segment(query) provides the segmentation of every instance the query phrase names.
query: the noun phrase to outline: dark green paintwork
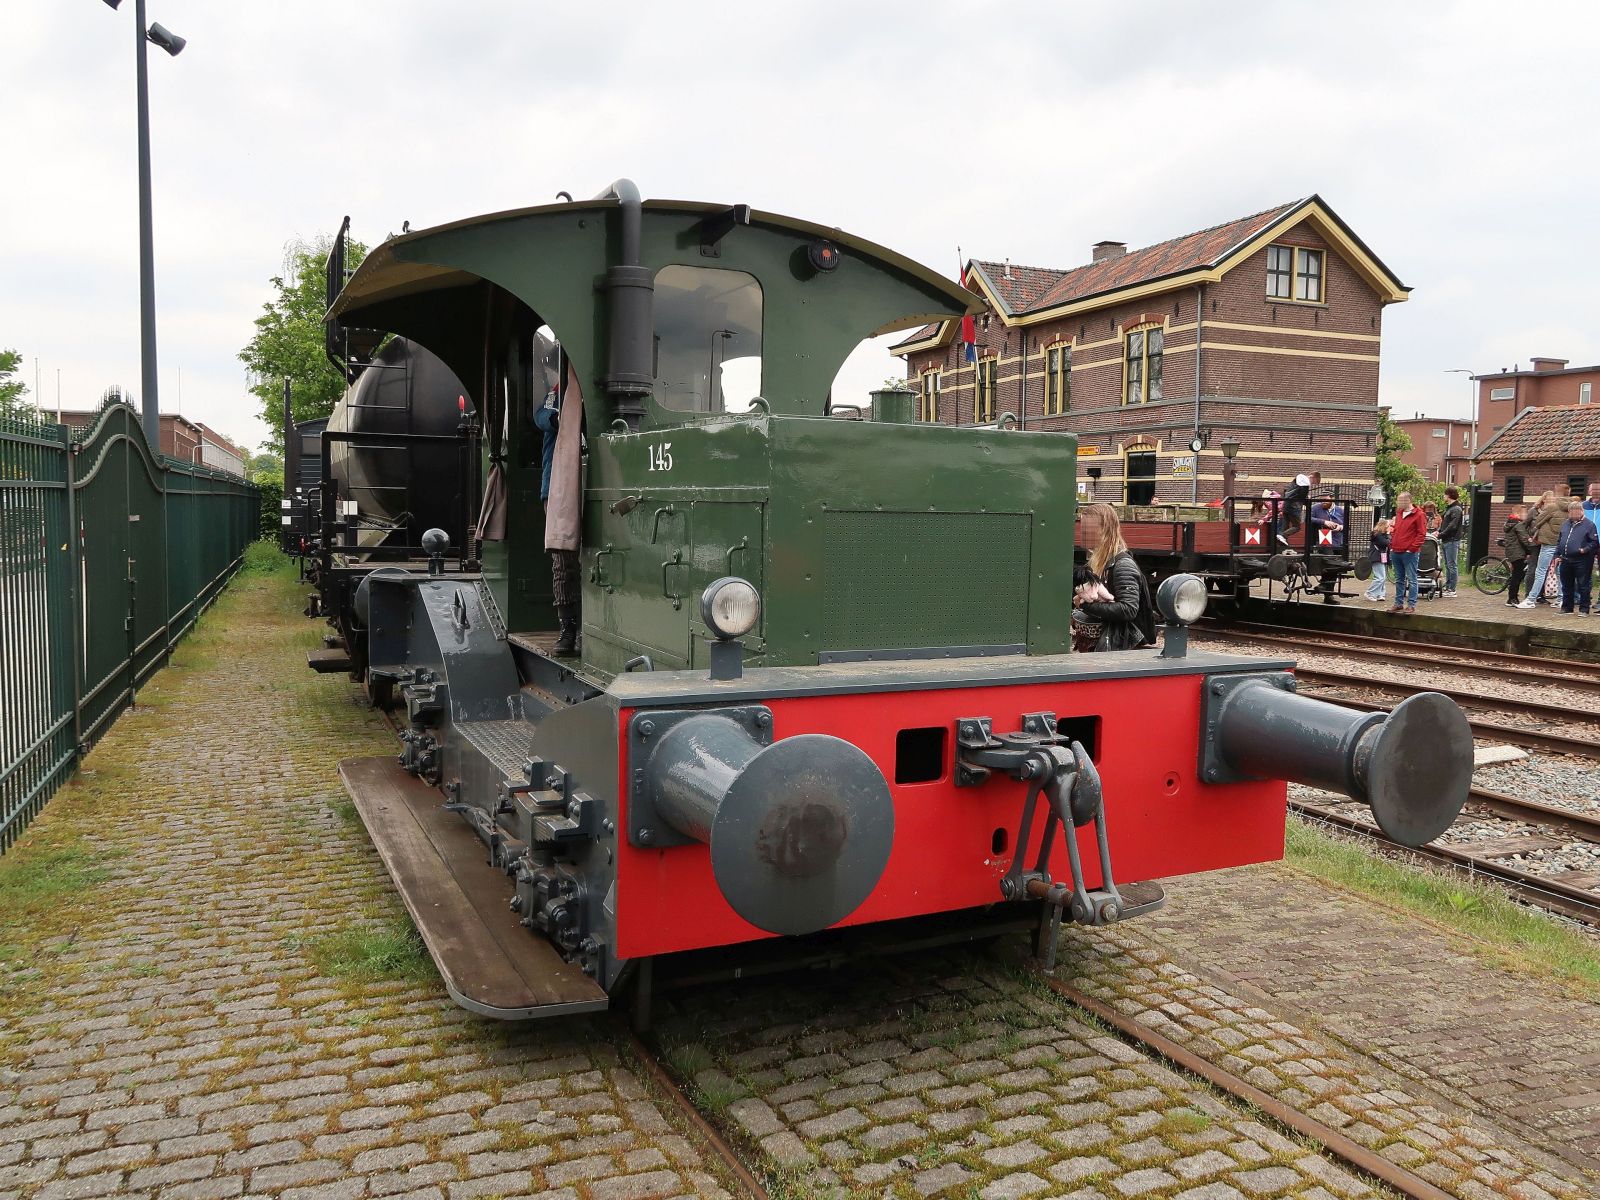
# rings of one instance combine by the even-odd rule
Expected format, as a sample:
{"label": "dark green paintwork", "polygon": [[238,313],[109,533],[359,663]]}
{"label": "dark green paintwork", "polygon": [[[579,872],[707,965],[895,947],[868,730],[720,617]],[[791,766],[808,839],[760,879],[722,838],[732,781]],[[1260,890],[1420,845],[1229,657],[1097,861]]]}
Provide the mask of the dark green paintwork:
{"label": "dark green paintwork", "polygon": [[[332,310],[342,318],[417,338],[482,389],[514,352],[517,299],[557,333],[584,386],[589,460],[583,519],[585,667],[607,678],[634,656],[647,653],[659,669],[706,664],[705,631],[698,616],[698,594],[714,577],[736,573],[756,583],[766,601],[761,626],[746,644],[750,659],[770,665],[815,663],[820,650],[1024,644],[1032,655],[1067,650],[1076,463],[1074,438],[1057,435],[839,419],[823,415],[828,392],[844,359],[866,337],[971,310],[978,301],[958,285],[885,249],[820,226],[760,212],[722,238],[714,258],[701,253],[700,222],[723,206],[651,201],[644,205],[640,257],[654,271],[671,264],[749,273],[762,287],[762,413],[693,416],[650,404],[638,431],[615,428],[602,385],[608,329],[601,280],[619,250],[619,206],[614,202],[563,204],[480,218],[391,240],[370,254]],[[513,420],[508,457],[512,502],[509,541],[485,546],[485,567],[512,630],[550,628],[549,581],[537,495],[537,435],[520,415]],[[838,270],[817,274],[806,263],[806,246],[824,235],[841,250]],[[878,415],[904,421],[915,398],[889,394]],[[671,455],[671,470],[651,469],[651,450]],[[642,498],[626,515],[610,508],[628,494]]]}
{"label": "dark green paintwork", "polygon": [[[773,666],[814,663],[820,650],[1026,643],[1031,655],[1067,650],[1075,486],[1075,441],[1067,436],[817,418],[730,416],[666,430],[591,438],[590,490],[584,534],[585,561],[594,577],[585,592],[586,659],[602,673],[614,672],[632,654],[649,653],[658,667],[704,666],[706,633],[694,603],[705,584],[732,569],[760,587],[766,605],[758,635],[747,642],[751,661]],[[670,443],[671,471],[650,471],[650,448]],[[610,512],[610,505],[625,494],[643,497],[625,517]],[[683,597],[676,610],[668,592]]]}

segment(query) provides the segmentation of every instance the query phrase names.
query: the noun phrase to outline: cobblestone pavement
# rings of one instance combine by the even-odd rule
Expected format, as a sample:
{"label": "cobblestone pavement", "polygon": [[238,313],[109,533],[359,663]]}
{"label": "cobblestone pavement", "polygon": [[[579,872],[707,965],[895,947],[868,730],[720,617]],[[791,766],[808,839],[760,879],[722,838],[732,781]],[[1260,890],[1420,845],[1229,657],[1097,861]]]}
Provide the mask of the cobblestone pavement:
{"label": "cobblestone pavement", "polygon": [[1600,1172],[1600,1001],[1570,993],[1547,979],[1525,977],[1472,953],[1461,938],[1409,915],[1401,916],[1291,869],[1275,865],[1185,878],[1169,885],[1169,907],[1126,928],[1139,946],[1160,949],[1183,963],[1217,964],[1205,973],[1228,990],[1280,1009],[1303,1010],[1327,1034],[1376,1058],[1405,1078],[1441,1089],[1450,1100],[1491,1119],[1511,1113],[1517,1127],[1591,1172]]}
{"label": "cobblestone pavement", "polygon": [[[392,749],[393,741],[338,680],[311,675],[303,661],[318,629],[299,615],[289,579],[243,575],[145,696],[151,707],[125,715],[89,758],[84,776],[63,791],[0,864],[0,1196],[49,1200],[100,1196],[346,1198],[588,1197],[594,1200],[721,1193],[695,1148],[674,1130],[594,1024],[569,1022],[512,1029],[469,1016],[449,1002],[435,978],[352,980],[322,974],[312,961],[351,938],[402,928],[403,912],[333,773],[338,756]],[[106,880],[17,913],[30,879],[94,876],[97,856],[108,855]]]}
{"label": "cobblestone pavement", "polygon": [[[673,1065],[694,1080],[701,1101],[742,1132],[757,1154],[817,1192],[833,1185],[866,1194],[978,1196],[981,1200],[1041,1196],[1112,1200],[1138,1195],[1213,1200],[1258,1196],[1322,1199],[1379,1195],[1334,1161],[1114,1036],[1003,963],[953,954],[894,964],[873,973],[747,984],[681,1007],[662,1027]],[[1565,1173],[1508,1146],[1503,1134],[1405,1091],[1393,1074],[1169,962],[1130,928],[1068,936],[1061,975],[1393,1159],[1468,1200],[1510,1196],[1531,1200],[1592,1195]]]}
{"label": "cobblestone pavement", "polygon": [[[180,656],[0,865],[0,1197],[408,1197],[570,1197],[577,1200],[724,1194],[700,1155],[620,1059],[604,1023],[573,1021],[508,1028],[463,1014],[411,960],[398,901],[332,774],[337,757],[393,747],[383,725],[350,702],[348,689],[301,666],[317,629],[297,616],[289,582],[277,577],[243,577]],[[739,1135],[788,1200],[831,1194],[1213,1200],[1285,1196],[1322,1200],[1378,1194],[1324,1156],[1099,1028],[998,957],[953,953],[688,993],[668,1002],[661,1036],[705,1109]],[[1397,997],[1365,1032],[1328,994],[1371,987],[1340,956],[1315,953],[1318,930],[1376,920],[1352,901],[1303,895],[1285,910],[1282,881],[1259,884],[1279,905],[1231,891],[1257,875],[1184,881],[1166,913],[1110,932],[1067,934],[1061,974],[1469,1200],[1589,1196],[1477,1115],[1463,1117],[1414,1077],[1441,1075],[1432,1058],[1408,1059],[1387,1021],[1407,1000],[1445,1020],[1430,971],[1385,983]],[[1469,1011],[1493,1014],[1517,980],[1488,971]],[[1388,931],[1337,941],[1359,963],[1404,940]],[[1252,982],[1333,1017],[1333,1033],[1254,993]],[[351,947],[387,946],[362,978],[350,975]],[[1251,904],[1272,919],[1229,926],[1227,907]],[[1224,964],[1237,978],[1185,969],[1194,962]],[[1445,965],[1465,956],[1447,945],[1425,953]],[[1372,1033],[1383,1062],[1360,1052]]]}

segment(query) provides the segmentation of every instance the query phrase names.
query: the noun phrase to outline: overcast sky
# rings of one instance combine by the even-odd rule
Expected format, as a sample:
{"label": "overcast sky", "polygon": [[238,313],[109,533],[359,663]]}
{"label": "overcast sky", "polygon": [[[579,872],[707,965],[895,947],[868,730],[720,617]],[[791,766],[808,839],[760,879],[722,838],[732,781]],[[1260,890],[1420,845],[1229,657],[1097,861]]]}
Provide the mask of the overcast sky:
{"label": "overcast sky", "polygon": [[[290,239],[332,233],[345,212],[369,244],[398,229],[597,191],[625,174],[648,196],[744,203],[842,227],[954,274],[958,243],[967,255],[1060,267],[1080,264],[1103,237],[1139,246],[1318,192],[1415,292],[1385,315],[1381,398],[1401,413],[1467,414],[1470,385],[1447,369],[1498,370],[1539,354],[1600,363],[1600,59],[1593,3],[1262,3],[812,4],[533,3],[523,0],[149,0],[149,18],[190,39],[177,60],[150,48],[161,406],[195,416],[254,445],[263,434],[238,358]],[[46,403],[85,408],[113,381],[137,391],[140,375],[132,0],[115,12],[98,0],[9,0],[0,95],[6,182],[0,193],[0,347],[21,350],[30,387],[38,358]],[[871,347],[853,360],[847,384],[863,390],[899,365]]]}

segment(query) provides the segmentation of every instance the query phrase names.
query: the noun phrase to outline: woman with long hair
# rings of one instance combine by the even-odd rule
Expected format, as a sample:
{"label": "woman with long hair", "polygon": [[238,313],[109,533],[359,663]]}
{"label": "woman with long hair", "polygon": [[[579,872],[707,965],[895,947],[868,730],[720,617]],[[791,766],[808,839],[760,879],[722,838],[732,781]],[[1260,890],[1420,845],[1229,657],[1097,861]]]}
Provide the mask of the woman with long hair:
{"label": "woman with long hair", "polygon": [[[1098,651],[1136,648],[1147,643],[1145,625],[1149,624],[1147,591],[1139,568],[1128,551],[1120,530],[1120,521],[1114,507],[1105,503],[1093,503],[1080,509],[1082,532],[1090,572],[1111,594],[1111,600],[1084,600],[1078,606],[1085,617],[1100,624],[1102,630],[1093,648]],[[1142,611],[1147,620],[1141,624]]]}

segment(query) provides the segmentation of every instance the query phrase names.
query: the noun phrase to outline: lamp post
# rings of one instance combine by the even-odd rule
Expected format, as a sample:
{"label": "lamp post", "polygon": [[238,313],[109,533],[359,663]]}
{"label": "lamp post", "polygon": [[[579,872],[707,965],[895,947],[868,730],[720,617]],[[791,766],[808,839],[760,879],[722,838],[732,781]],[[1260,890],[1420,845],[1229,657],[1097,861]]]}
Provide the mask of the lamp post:
{"label": "lamp post", "polygon": [[1236,439],[1230,437],[1222,439],[1220,446],[1224,457],[1223,474],[1223,485],[1224,499],[1230,498],[1234,495],[1236,480],[1236,459],[1241,443]]}
{"label": "lamp post", "polygon": [[1476,373],[1472,369],[1458,368],[1456,369],[1447,369],[1445,373],[1467,374],[1473,388],[1472,399],[1472,415],[1471,444],[1468,457],[1470,477],[1475,479],[1476,470],[1474,464],[1478,446],[1478,425],[1480,389],[1474,377]]}
{"label": "lamp post", "polygon": [[[171,33],[158,23],[146,26],[145,0],[135,0],[138,171],[139,175],[142,409],[144,431],[152,453],[160,453],[160,440],[155,319],[149,118],[146,41],[152,42],[174,57],[183,50],[187,40]],[[103,0],[114,11],[122,0]]]}

